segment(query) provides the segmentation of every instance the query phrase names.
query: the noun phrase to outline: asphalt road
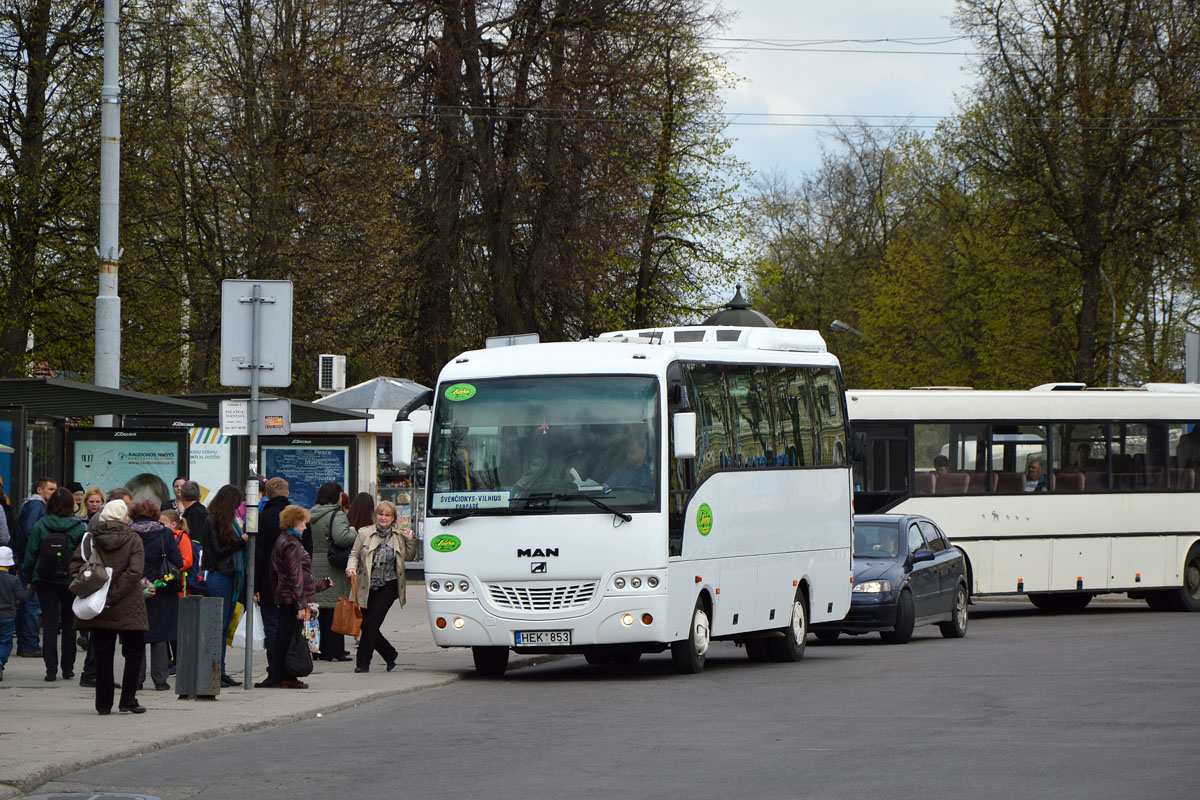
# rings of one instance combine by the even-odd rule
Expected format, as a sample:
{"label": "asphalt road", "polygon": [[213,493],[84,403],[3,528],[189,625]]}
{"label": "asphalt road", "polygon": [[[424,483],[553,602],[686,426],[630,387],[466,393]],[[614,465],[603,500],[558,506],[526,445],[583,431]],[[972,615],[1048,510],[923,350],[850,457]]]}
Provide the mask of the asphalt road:
{"label": "asphalt road", "polygon": [[575,657],[514,671],[501,681],[473,679],[278,728],[186,745],[74,773],[38,792],[131,791],[167,798],[454,798],[860,798],[1191,798],[1197,794],[1196,744],[1200,731],[1200,614],[1154,613],[1141,604],[1097,604],[1080,614],[1053,616],[1016,602],[975,604],[967,638],[943,640],[935,627],[920,628],[909,645],[882,646],[876,634],[821,644],[812,639],[799,664],[751,664],[739,647],[717,644],[702,675],[675,676],[667,654],[646,657],[636,667],[596,668]]}

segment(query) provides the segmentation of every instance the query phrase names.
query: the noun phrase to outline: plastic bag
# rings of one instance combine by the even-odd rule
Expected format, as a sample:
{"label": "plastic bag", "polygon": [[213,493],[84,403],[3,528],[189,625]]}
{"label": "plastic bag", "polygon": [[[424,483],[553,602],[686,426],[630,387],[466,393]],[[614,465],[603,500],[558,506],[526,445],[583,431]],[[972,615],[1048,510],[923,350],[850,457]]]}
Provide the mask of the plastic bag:
{"label": "plastic bag", "polygon": [[72,602],[72,609],[75,617],[86,620],[95,618],[104,610],[109,589],[112,581],[113,571],[112,567],[103,567],[107,575],[107,579],[101,588],[88,595],[74,598]]}
{"label": "plastic bag", "polygon": [[[265,651],[265,636],[261,612],[259,606],[256,602],[253,606],[253,651]],[[232,646],[244,648],[246,640],[246,621],[248,615],[242,613],[232,638]]]}
{"label": "plastic bag", "polygon": [[226,644],[233,647],[234,636],[241,622],[245,608],[241,602],[235,602],[231,616],[229,625],[226,631]]}
{"label": "plastic bag", "polygon": [[314,603],[310,608],[309,618],[304,621],[302,625],[302,633],[307,642],[310,652],[316,654],[320,652],[320,631],[318,614]]}

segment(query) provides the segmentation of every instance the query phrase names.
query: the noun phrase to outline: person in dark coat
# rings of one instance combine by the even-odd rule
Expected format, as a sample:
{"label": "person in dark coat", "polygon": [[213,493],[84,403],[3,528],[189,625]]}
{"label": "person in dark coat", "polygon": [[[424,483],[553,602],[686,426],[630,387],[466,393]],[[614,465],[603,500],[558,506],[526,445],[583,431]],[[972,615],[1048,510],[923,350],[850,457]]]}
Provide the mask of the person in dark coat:
{"label": "person in dark coat", "polygon": [[[150,647],[151,675],[156,691],[168,690],[169,642],[177,638],[179,597],[178,588],[183,567],[183,559],[173,532],[159,521],[160,506],[154,499],[144,499],[135,503],[130,510],[131,528],[140,535],[144,550],[144,565],[143,578],[152,584],[163,578],[164,558],[169,567],[168,574],[174,579],[172,584],[162,588],[146,601],[149,628],[144,640]],[[145,672],[145,658],[143,657],[139,678],[139,686],[143,683]]]}
{"label": "person in dark coat", "polygon": [[142,714],[147,710],[136,701],[137,682],[144,652],[144,635],[148,628],[148,619],[143,591],[144,553],[141,537],[126,523],[127,507],[123,500],[116,500],[108,502],[98,516],[101,521],[71,558],[70,571],[75,575],[83,566],[86,558],[83,554],[86,548],[95,547],[103,564],[113,569],[105,610],[92,619],[76,619],[76,628],[90,631],[96,666],[95,708],[100,715],[111,713],[114,693],[113,666],[116,641],[120,638],[124,662],[119,711]]}
{"label": "person in dark coat", "polygon": [[306,689],[308,685],[286,670],[286,654],[294,638],[302,635],[301,624],[308,619],[308,604],[315,602],[315,584],[310,555],[303,546],[301,539],[310,517],[309,512],[300,506],[288,505],[280,512],[279,523],[282,531],[277,538],[271,555],[269,573],[278,610],[279,623],[276,636],[274,662],[279,688]]}
{"label": "person in dark coat", "polygon": [[[242,592],[244,577],[244,553],[248,536],[242,529],[236,518],[236,511],[244,499],[242,490],[227,484],[219,489],[210,502],[210,512],[202,526],[202,534],[199,540],[203,549],[203,569],[207,571],[207,589],[210,597],[219,597],[223,600],[222,631],[228,631],[235,605]],[[221,635],[221,686],[230,687],[242,685],[226,673],[225,664],[227,636]],[[185,485],[183,498],[187,499],[187,486]]]}
{"label": "person in dark coat", "polygon": [[279,623],[279,613],[275,603],[274,590],[269,575],[271,556],[280,533],[280,513],[289,503],[289,487],[287,481],[280,477],[273,477],[265,482],[264,491],[267,501],[260,510],[255,545],[255,602],[259,603],[263,624],[264,641],[267,658],[267,677],[262,683],[264,687],[278,685],[279,681],[274,670],[276,635]]}
{"label": "person in dark coat", "polygon": [[[76,636],[73,625],[75,618],[71,607],[75,596],[69,591],[70,574],[48,575],[54,568],[54,562],[44,563],[42,544],[49,536],[60,534],[65,535],[67,546],[61,551],[65,560],[77,549],[85,532],[85,524],[74,516],[74,496],[66,487],[56,489],[48,499],[46,513],[33,528],[26,547],[23,576],[27,584],[35,589],[40,603],[42,631],[42,652],[46,671],[45,680],[49,682],[56,680],[59,663],[59,640],[61,640],[61,665],[63,679],[73,678],[76,655]],[[57,562],[65,568],[64,561]]]}

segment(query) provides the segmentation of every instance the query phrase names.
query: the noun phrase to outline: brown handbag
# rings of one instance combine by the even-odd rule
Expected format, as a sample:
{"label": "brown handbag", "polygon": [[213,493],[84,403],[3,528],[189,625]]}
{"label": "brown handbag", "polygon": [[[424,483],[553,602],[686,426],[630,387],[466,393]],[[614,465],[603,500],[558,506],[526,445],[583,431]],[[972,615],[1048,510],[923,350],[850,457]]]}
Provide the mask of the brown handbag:
{"label": "brown handbag", "polygon": [[351,597],[339,597],[336,604],[330,629],[335,633],[351,636],[359,636],[361,631],[362,617],[361,607],[357,601],[357,583],[356,575],[351,578]]}

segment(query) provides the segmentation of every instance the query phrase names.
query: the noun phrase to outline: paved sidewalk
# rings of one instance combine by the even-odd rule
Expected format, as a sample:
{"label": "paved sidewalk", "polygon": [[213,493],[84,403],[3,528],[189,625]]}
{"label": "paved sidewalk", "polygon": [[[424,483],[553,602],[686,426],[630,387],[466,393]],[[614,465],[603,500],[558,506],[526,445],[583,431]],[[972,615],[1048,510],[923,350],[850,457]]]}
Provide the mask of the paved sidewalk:
{"label": "paved sidewalk", "polygon": [[[469,649],[443,650],[432,644],[422,583],[410,581],[406,608],[392,608],[382,630],[400,653],[395,670],[389,673],[376,654],[369,674],[354,674],[354,662],[315,662],[315,672],[305,679],[311,688],[304,690],[226,688],[213,700],[180,700],[173,691],[155,691],[149,677],[137,700],[149,710],[143,715],[120,714],[114,706],[111,716],[99,716],[94,709],[94,689],[78,686],[84,653],[77,652],[75,678],[47,683],[42,658],[10,657],[0,688],[0,800],[30,792],[50,780],[84,767],[159,749],[172,744],[277,725],[355,706],[383,697],[451,683],[474,671]],[[244,651],[229,647],[225,664],[230,674],[240,680],[244,666]],[[254,653],[255,680],[265,677],[265,653]],[[513,656],[510,668],[544,659]],[[118,647],[115,669],[119,681],[122,662]]]}

